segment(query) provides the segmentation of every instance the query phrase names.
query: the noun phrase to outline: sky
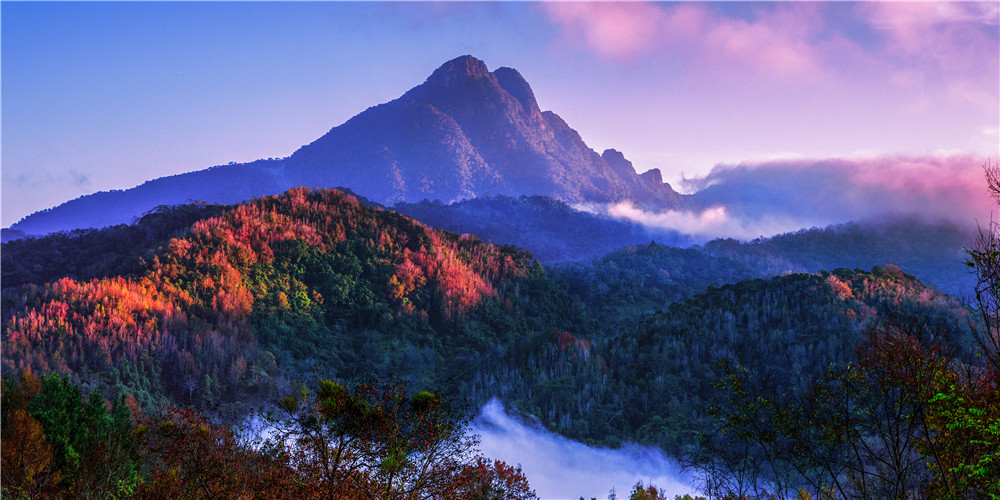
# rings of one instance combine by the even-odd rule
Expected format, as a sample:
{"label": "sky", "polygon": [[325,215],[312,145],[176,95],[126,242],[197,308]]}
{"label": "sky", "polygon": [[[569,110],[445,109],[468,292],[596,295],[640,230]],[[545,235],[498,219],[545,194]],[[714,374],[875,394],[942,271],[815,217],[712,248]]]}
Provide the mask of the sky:
{"label": "sky", "polygon": [[149,179],[227,163],[286,156],[368,107],[394,99],[422,81],[443,62],[468,53],[484,61],[491,70],[501,66],[515,67],[532,86],[540,106],[561,115],[594,150],[619,149],[641,171],[657,167],[675,188],[695,186],[726,168],[771,162],[835,159],[882,166],[881,159],[959,158],[975,172],[984,158],[998,159],[1000,120],[1000,40],[997,2],[973,3],[731,3],[530,3],[406,2],[402,3],[4,2],[0,4],[0,165],[2,169],[2,225],[6,227],[31,213],[92,192],[133,187]]}

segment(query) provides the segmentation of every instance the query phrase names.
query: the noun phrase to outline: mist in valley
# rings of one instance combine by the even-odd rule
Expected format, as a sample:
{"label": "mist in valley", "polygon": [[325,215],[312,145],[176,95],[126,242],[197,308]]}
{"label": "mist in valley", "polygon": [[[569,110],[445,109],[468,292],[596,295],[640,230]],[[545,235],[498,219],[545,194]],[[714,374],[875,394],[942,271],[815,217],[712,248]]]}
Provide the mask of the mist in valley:
{"label": "mist in valley", "polygon": [[612,489],[618,498],[625,498],[636,483],[653,484],[665,491],[668,498],[694,492],[689,479],[680,470],[679,464],[664,455],[660,449],[631,445],[618,449],[596,448],[565,438],[536,426],[524,424],[506,413],[502,403],[494,399],[482,407],[479,414],[472,422],[472,430],[481,437],[480,449],[485,456],[502,460],[512,465],[519,464],[539,497],[545,499],[607,498]]}

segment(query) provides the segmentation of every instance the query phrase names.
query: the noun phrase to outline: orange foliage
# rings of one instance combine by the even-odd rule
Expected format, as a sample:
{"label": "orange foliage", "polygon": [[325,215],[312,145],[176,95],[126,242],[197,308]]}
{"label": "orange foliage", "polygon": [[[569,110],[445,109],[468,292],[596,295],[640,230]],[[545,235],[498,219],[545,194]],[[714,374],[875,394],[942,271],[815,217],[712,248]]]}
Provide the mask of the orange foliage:
{"label": "orange foliage", "polygon": [[53,472],[52,454],[41,424],[24,409],[16,409],[11,413],[3,428],[3,446],[0,450],[3,471],[2,482],[5,489],[19,490],[31,497],[39,496],[48,487],[54,486],[59,480],[58,472]]}
{"label": "orange foliage", "polygon": [[[250,372],[228,369],[241,355],[247,364],[254,362],[256,345],[249,321],[256,299],[244,276],[251,265],[274,261],[276,242],[302,241],[324,253],[347,239],[360,237],[394,273],[384,285],[388,299],[405,312],[414,312],[415,291],[430,288],[442,299],[444,316],[451,318],[465,313],[496,293],[495,286],[506,287],[526,272],[500,249],[469,237],[454,239],[403,216],[362,207],[356,198],[335,190],[294,188],[281,195],[265,197],[236,206],[218,216],[195,222],[186,236],[173,239],[154,257],[146,275],[131,279],[113,277],[83,283],[67,278],[46,285],[24,287],[14,299],[12,312],[4,324],[2,364],[6,370],[75,373],[84,368],[101,372],[126,361],[136,365],[151,357],[164,364],[163,380],[176,385],[183,376],[201,382],[206,374],[217,380],[222,374]],[[314,290],[305,290],[310,297],[323,300]]]}
{"label": "orange foliage", "polygon": [[836,276],[831,275],[827,278],[827,282],[830,286],[832,291],[841,299],[853,298],[853,293],[850,286],[839,280]]}

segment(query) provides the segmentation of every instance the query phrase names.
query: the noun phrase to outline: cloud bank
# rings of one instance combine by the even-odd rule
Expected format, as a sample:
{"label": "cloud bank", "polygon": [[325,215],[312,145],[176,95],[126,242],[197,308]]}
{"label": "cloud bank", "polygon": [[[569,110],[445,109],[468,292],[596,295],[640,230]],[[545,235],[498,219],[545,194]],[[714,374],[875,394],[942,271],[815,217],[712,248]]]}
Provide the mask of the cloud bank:
{"label": "cloud bank", "polygon": [[891,157],[809,160],[798,159],[716,166],[707,176],[682,181],[683,187],[692,192],[684,209],[664,212],[648,212],[625,202],[606,207],[607,214],[643,224],[652,228],[670,228],[705,239],[720,237],[751,239],[816,226],[820,227],[842,222],[904,216],[918,216],[931,221],[948,221],[967,226],[986,223],[990,217],[992,205],[981,168],[986,159],[964,154],[942,154],[919,157]]}
{"label": "cloud bank", "polygon": [[694,492],[680,476],[678,465],[669,459],[658,449],[634,446],[616,450],[590,447],[546,431],[524,425],[507,415],[501,403],[494,399],[485,405],[472,424],[473,431],[481,436],[480,448],[485,456],[502,460],[510,464],[520,464],[525,475],[540,498],[551,499],[606,498],[613,487],[619,499],[624,498],[638,481],[648,484],[652,483],[666,491],[668,498]]}

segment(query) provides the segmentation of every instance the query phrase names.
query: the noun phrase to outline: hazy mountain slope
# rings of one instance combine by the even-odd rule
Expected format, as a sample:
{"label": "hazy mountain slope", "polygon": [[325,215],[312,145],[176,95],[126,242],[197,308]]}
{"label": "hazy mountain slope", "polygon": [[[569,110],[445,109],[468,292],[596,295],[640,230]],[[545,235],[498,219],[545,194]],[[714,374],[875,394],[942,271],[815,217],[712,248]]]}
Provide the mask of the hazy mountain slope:
{"label": "hazy mountain slope", "polygon": [[543,196],[522,196],[518,198],[502,195],[465,200],[446,205],[439,202],[400,203],[393,206],[394,210],[436,227],[459,233],[470,233],[495,244],[509,244],[528,250],[545,265],[565,261],[589,260],[627,245],[657,241],[674,245],[684,245],[688,243],[687,237],[674,231],[652,230],[635,223],[575,210],[564,202]]}
{"label": "hazy mountain slope", "polygon": [[665,309],[671,304],[703,292],[710,286],[719,286],[752,278],[762,278],[771,276],[743,262],[723,256],[713,256],[696,248],[680,248],[654,243],[648,243],[622,248],[590,261],[563,263],[549,268],[549,275],[565,283],[570,293],[577,296],[606,324],[615,329],[631,327]]}
{"label": "hazy mountain slope", "polygon": [[[609,324],[620,326],[630,325],[708,288],[753,278],[768,278],[784,274],[827,271],[843,268],[869,268],[892,264],[945,292],[962,297],[972,289],[973,278],[964,262],[964,246],[971,244],[972,235],[960,227],[948,222],[929,223],[916,219],[896,219],[877,222],[849,223],[821,229],[815,228],[745,243],[730,239],[712,241],[702,246],[682,248],[653,243],[630,246],[610,252],[596,259],[560,263],[549,268],[549,275],[565,283],[571,293],[580,297],[590,310],[596,312]],[[537,245],[531,236],[525,236],[522,243],[527,249]]]}
{"label": "hazy mountain slope", "polygon": [[228,165],[152,180],[132,189],[91,194],[31,215],[11,227],[29,234],[124,223],[159,205],[201,200],[211,203],[233,203],[256,196],[274,194],[294,186],[326,187],[345,186],[378,203],[435,199],[449,202],[482,194],[545,195],[571,202],[604,202],[630,199],[650,208],[675,207],[680,197],[653,171],[640,176],[620,153],[609,149],[602,156],[587,147],[579,135],[554,113],[540,110],[528,83],[512,68],[500,68],[490,73],[483,62],[468,55],[446,62],[424,82],[393,101],[369,108],[287,158]]}
{"label": "hazy mountain slope", "polygon": [[864,268],[891,263],[931,285],[948,293],[966,297],[972,290],[974,279],[965,264],[965,249],[974,244],[975,228],[963,227],[948,221],[927,221],[912,217],[846,223],[822,228],[813,228],[744,243],[733,240],[714,240],[701,248],[710,255],[729,258],[742,262],[766,275],[775,275],[788,272],[815,272],[840,268]]}
{"label": "hazy mountain slope", "polygon": [[197,201],[212,203],[234,203],[265,194],[277,194],[295,185],[283,179],[279,160],[261,160],[246,164],[234,164],[214,167],[204,170],[154,179],[130,189],[100,192],[70,200],[56,207],[29,215],[10,227],[30,235],[40,235],[58,231],[126,224],[145,213],[161,205],[174,205]]}

